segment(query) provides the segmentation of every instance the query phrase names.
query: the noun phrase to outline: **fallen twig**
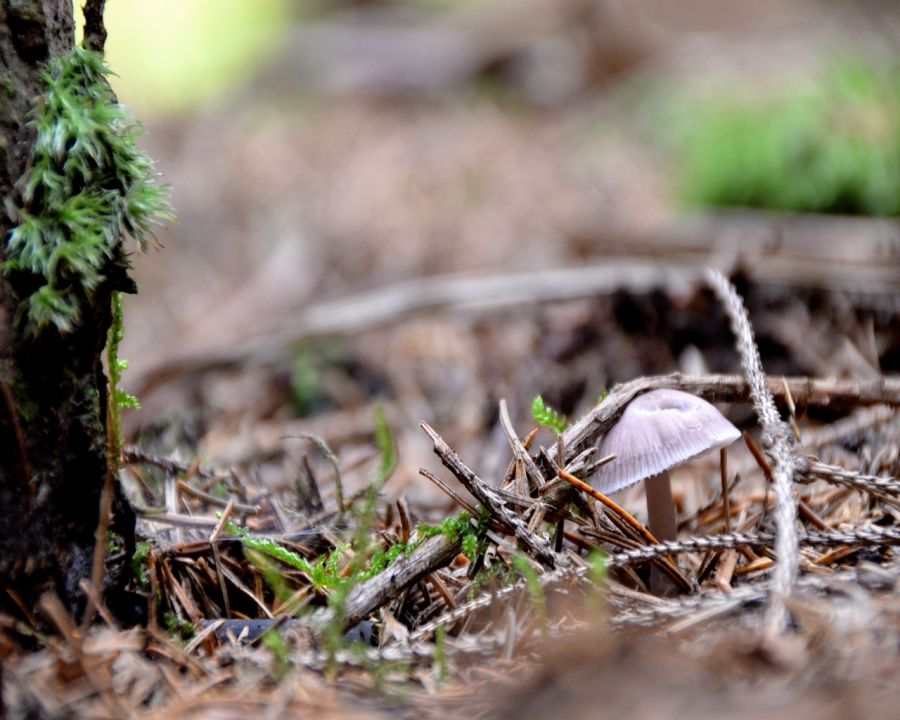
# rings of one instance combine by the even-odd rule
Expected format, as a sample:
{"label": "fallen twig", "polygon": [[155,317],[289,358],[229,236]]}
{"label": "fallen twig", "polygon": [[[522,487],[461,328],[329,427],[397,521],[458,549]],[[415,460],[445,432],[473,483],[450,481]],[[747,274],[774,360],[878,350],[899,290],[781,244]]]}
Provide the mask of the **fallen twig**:
{"label": "fallen twig", "polygon": [[796,458],[795,463],[799,482],[813,482],[819,480],[835,484],[843,485],[866,492],[894,497],[900,497],[900,480],[892,477],[884,477],[867,475],[819,462],[813,458]]}
{"label": "fallen twig", "polygon": [[[707,277],[730,319],[750,395],[762,430],[762,440],[766,451],[772,460],[772,481],[776,497],[776,523],[777,533],[776,550],[779,560],[776,566],[769,615],[769,626],[772,633],[780,632],[788,623],[788,612],[785,600],[790,596],[799,565],[797,530],[798,503],[793,493],[793,465],[792,448],[794,438],[790,428],[781,418],[776,408],[773,396],[767,385],[758,348],[755,342],[748,314],[739,295],[729,281],[719,271],[710,269]],[[782,378],[782,383],[789,400],[791,395],[789,384]]]}
{"label": "fallen twig", "polygon": [[564,555],[554,552],[548,541],[536,533],[529,532],[528,527],[518,516],[507,508],[505,500],[479,478],[462,462],[458,456],[446,443],[426,422],[419,424],[433,442],[434,450],[443,463],[490,513],[492,517],[509,530],[527,549],[535,558],[545,565],[551,567],[568,565],[568,560]]}
{"label": "fallen twig", "polygon": [[461,550],[461,538],[452,539],[444,535],[438,535],[427,540],[407,557],[402,557],[381,573],[354,588],[347,597],[344,609],[344,623],[349,627],[363,620],[371,613],[395,597],[401,590],[449,563]]}

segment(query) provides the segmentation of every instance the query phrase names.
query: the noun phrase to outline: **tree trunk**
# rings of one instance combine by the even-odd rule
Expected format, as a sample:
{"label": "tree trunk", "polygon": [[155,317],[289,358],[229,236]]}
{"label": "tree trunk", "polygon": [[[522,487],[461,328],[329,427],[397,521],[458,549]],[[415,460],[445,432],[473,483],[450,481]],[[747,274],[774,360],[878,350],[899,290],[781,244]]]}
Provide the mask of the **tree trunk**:
{"label": "tree trunk", "polygon": [[[26,273],[0,278],[0,586],[0,607],[27,620],[39,595],[53,589],[72,611],[78,611],[84,601],[78,582],[90,578],[101,493],[107,474],[107,383],[101,360],[111,317],[111,293],[122,285],[122,273],[114,273],[91,295],[70,333],[52,328],[36,336],[25,333],[18,304],[34,290]],[[26,123],[44,89],[41,74],[49,58],[71,51],[74,40],[72,0],[0,0],[0,189],[5,204],[0,214],[0,249],[6,258],[10,234],[16,223],[11,208],[23,205],[16,184],[27,168],[35,130]],[[118,533],[133,547],[133,518],[120,506]]]}

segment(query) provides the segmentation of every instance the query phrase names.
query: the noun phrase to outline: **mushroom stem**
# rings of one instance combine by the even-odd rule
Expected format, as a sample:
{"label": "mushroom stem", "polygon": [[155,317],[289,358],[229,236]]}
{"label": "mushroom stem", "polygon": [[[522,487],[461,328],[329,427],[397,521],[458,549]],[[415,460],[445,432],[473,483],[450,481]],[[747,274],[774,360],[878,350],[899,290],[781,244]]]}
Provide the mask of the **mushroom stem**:
{"label": "mushroom stem", "polygon": [[[648,513],[648,524],[651,533],[660,541],[673,541],[677,539],[677,526],[669,473],[665,471],[646,480],[645,484]],[[656,595],[671,595],[677,592],[675,585],[656,565],[650,567],[650,592]]]}
{"label": "mushroom stem", "polygon": [[672,494],[669,473],[665,471],[646,480],[646,493],[649,524],[649,530],[659,541],[673,541],[677,539],[677,529],[674,502]]}

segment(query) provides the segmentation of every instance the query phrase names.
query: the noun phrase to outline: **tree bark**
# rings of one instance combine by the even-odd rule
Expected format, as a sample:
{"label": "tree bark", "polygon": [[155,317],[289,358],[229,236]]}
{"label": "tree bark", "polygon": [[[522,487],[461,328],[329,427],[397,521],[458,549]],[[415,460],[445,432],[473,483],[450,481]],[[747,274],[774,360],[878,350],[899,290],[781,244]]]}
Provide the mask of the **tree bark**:
{"label": "tree bark", "polygon": [[[107,383],[101,359],[109,328],[111,292],[121,283],[122,273],[109,273],[112,279],[97,289],[72,331],[65,334],[53,329],[29,338],[17,313],[20,298],[29,294],[28,277],[0,278],[0,607],[28,620],[40,594],[53,589],[73,612],[85,604],[78,582],[90,577],[101,490],[107,474]],[[0,190],[5,204],[0,216],[0,249],[5,257],[14,224],[9,207],[22,205],[16,184],[26,170],[35,132],[27,122],[44,88],[41,74],[50,58],[71,51],[74,40],[72,0],[0,0]],[[117,530],[127,545],[133,545],[133,520],[121,505]]]}

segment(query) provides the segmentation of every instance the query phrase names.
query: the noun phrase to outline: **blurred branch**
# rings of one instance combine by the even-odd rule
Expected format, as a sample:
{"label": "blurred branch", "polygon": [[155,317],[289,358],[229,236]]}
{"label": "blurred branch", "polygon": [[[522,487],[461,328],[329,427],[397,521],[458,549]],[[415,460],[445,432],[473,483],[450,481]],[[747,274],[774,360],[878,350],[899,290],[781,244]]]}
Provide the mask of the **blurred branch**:
{"label": "blurred branch", "polygon": [[422,278],[352,295],[339,300],[312,305],[285,322],[279,331],[214,353],[196,353],[169,360],[129,382],[140,395],[176,376],[253,363],[268,363],[280,360],[292,344],[331,335],[348,335],[385,326],[421,313],[448,310],[485,311],[518,307],[524,304],[572,299],[624,289],[639,293],[659,288],[672,293],[684,291],[702,282],[702,268],[695,264],[666,263],[662,264],[621,261],[601,265],[479,277],[462,275]]}
{"label": "blurred branch", "polygon": [[82,10],[84,17],[84,39],[83,44],[84,48],[96,52],[103,53],[105,44],[107,37],[107,33],[103,19],[105,0],[86,0]]}

